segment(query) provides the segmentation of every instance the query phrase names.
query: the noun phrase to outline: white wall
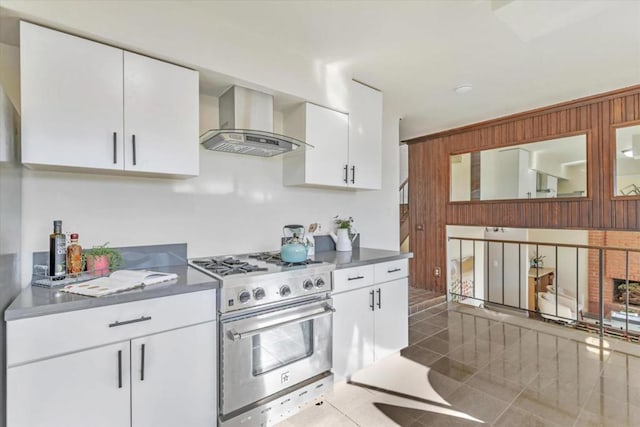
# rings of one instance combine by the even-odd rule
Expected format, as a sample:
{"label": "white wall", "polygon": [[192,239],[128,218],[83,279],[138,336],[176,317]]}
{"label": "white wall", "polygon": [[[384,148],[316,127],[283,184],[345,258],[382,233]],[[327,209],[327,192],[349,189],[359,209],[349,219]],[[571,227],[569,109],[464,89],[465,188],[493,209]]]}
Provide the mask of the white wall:
{"label": "white wall", "polygon": [[450,186],[451,184],[450,193],[450,201],[468,201],[471,197],[471,153],[465,153],[455,157],[460,159],[459,163],[453,162],[450,161]]}
{"label": "white wall", "polygon": [[[391,159],[383,165],[383,190],[358,192],[326,189],[284,187],[282,183],[282,157],[275,157],[270,159],[200,150],[200,177],[182,180],[25,170],[23,188],[23,250],[26,255],[23,264],[23,277],[26,285],[31,272],[30,253],[48,250],[47,239],[54,219],[63,219],[63,231],[79,232],[81,245],[87,247],[108,242],[113,246],[121,246],[187,242],[190,257],[260,251],[278,249],[283,224],[322,222],[325,230],[332,226],[331,218],[336,215],[353,216],[361,237],[361,246],[398,250],[399,242],[397,197],[398,179],[398,117],[385,111],[383,127],[383,159]],[[200,130],[218,127],[217,98],[200,96]]]}
{"label": "white wall", "polygon": [[495,150],[483,150],[481,153],[481,200],[488,200],[509,199],[518,198],[520,177],[520,149],[501,150]]}
{"label": "white wall", "polygon": [[409,174],[408,169],[408,144],[401,144],[399,148],[399,182],[401,183],[408,178]]}
{"label": "white wall", "polygon": [[583,195],[587,196],[586,192],[587,188],[586,181],[586,164],[579,164],[575,165],[563,166],[564,174],[568,179],[559,179],[557,183],[557,194],[563,194],[572,193],[576,191],[584,191]]}
{"label": "white wall", "polygon": [[19,50],[17,47],[1,43],[0,44],[0,84],[4,90],[5,94],[12,103],[17,111],[20,112],[20,87],[19,64]]}
{"label": "white wall", "polygon": [[546,174],[558,177],[564,177],[564,170],[561,161],[563,160],[557,153],[551,152],[535,152],[532,157],[532,161],[530,163],[530,168]]}
{"label": "white wall", "polygon": [[[488,265],[486,290],[487,294],[487,300],[497,303],[523,308],[527,308],[527,291],[528,253],[526,245],[522,245],[519,252],[517,244],[488,243]],[[484,234],[484,239],[524,241],[528,240],[528,229],[502,228],[498,231],[494,231],[491,227]]]}

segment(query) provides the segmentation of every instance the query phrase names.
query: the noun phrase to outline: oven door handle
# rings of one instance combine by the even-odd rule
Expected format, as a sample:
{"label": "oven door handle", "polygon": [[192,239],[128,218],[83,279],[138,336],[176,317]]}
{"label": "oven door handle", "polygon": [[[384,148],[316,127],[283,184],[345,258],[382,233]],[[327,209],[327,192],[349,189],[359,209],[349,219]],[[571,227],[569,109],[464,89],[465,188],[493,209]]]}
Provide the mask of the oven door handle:
{"label": "oven door handle", "polygon": [[229,330],[229,336],[233,341],[237,341],[267,332],[288,325],[306,321],[329,315],[336,311],[333,307],[327,304],[322,312],[311,314],[287,321],[264,327],[242,332],[238,332],[233,329]]}

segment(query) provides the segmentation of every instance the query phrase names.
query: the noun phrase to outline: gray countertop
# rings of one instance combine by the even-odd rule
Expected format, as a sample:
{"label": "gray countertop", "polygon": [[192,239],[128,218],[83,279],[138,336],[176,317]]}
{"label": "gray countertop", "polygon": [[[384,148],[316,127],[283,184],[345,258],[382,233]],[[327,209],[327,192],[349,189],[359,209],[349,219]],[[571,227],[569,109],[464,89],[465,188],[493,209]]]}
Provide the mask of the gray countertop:
{"label": "gray countertop", "polygon": [[328,251],[316,253],[313,257],[314,260],[323,261],[336,264],[336,269],[354,267],[364,265],[373,264],[407,258],[412,258],[413,254],[409,252],[407,253],[403,252],[366,248],[355,248],[349,252]]}
{"label": "gray countertop", "polygon": [[120,293],[96,298],[62,292],[58,289],[30,286],[24,289],[5,311],[5,320],[9,321],[26,318],[117,304],[160,297],[219,288],[219,282],[215,279],[185,265],[178,266],[154,267],[150,270],[171,273],[176,273],[179,277],[174,281],[152,285],[139,289],[135,289]]}
{"label": "gray countertop", "polygon": [[[26,318],[104,306],[173,295],[185,293],[219,288],[220,283],[213,278],[185,265],[157,267],[148,268],[154,271],[176,273],[180,277],[174,282],[162,283],[107,296],[96,298],[62,292],[58,289],[45,288],[34,286],[30,286],[24,289],[5,311],[5,320],[9,321]],[[316,253],[313,259],[335,264],[337,269],[377,263],[412,257],[412,253],[365,248],[356,248],[350,252],[343,252],[329,251]]]}

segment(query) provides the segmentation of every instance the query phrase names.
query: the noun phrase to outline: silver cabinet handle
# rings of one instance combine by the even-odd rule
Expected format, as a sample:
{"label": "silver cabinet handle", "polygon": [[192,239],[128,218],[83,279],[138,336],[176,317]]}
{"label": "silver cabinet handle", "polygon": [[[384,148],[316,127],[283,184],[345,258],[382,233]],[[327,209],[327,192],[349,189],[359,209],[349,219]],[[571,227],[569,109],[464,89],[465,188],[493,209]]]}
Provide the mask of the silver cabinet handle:
{"label": "silver cabinet handle", "polygon": [[401,268],[394,268],[396,269],[388,270],[387,273],[392,273],[396,272],[401,271]]}
{"label": "silver cabinet handle", "polygon": [[310,320],[329,315],[336,311],[333,307],[327,304],[322,312],[300,317],[295,319],[257,329],[241,332],[232,330],[228,333],[232,341],[240,340],[273,330],[274,330],[287,325],[299,323]]}
{"label": "silver cabinet handle", "polygon": [[144,381],[145,360],[145,344],[142,344],[141,347],[141,365],[140,380],[143,381]]}
{"label": "silver cabinet handle", "polygon": [[134,319],[121,322],[117,321],[108,325],[111,329],[111,327],[116,327],[139,322],[147,321],[151,320],[151,316],[143,316],[137,319]]}
{"label": "silver cabinet handle", "polygon": [[364,278],[364,276],[359,276],[361,275],[354,277],[348,277],[348,279],[346,280],[350,281],[355,280],[359,280]]}
{"label": "silver cabinet handle", "polygon": [[381,309],[381,290],[379,287],[376,292],[377,292],[378,296],[378,301],[377,303],[378,309]]}
{"label": "silver cabinet handle", "polygon": [[117,356],[118,364],[118,388],[122,388],[122,350],[118,350]]}
{"label": "silver cabinet handle", "polygon": [[354,184],[355,182],[355,166],[354,164],[351,168],[352,172],[352,176],[351,183]]}
{"label": "silver cabinet handle", "polygon": [[370,296],[370,308],[373,312],[375,308],[374,303],[374,291],[372,290],[369,292]]}
{"label": "silver cabinet handle", "polygon": [[345,184],[348,183],[348,165],[345,165],[344,168],[344,179],[343,179]]}
{"label": "silver cabinet handle", "polygon": [[113,164],[117,164],[117,133],[115,132],[113,132]]}
{"label": "silver cabinet handle", "polygon": [[134,133],[132,136],[132,142],[133,156],[132,161],[133,159],[133,163],[134,167],[137,163],[136,158],[136,137]]}

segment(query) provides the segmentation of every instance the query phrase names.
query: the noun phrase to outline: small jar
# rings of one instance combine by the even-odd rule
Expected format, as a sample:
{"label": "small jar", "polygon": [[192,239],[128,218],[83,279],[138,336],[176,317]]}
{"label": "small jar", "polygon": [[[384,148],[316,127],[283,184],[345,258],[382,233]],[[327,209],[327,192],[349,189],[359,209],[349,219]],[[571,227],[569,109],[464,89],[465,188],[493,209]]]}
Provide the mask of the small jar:
{"label": "small jar", "polygon": [[78,233],[74,233],[70,235],[71,242],[67,249],[66,259],[67,273],[71,275],[76,275],[81,273],[82,269],[82,249],[78,242]]}

